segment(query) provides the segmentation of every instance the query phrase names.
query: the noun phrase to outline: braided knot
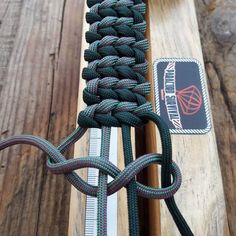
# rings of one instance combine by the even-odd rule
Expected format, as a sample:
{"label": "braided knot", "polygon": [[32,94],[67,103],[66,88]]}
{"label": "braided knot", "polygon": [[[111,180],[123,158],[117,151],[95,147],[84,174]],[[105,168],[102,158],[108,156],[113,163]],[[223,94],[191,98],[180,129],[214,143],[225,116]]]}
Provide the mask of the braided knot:
{"label": "braided knot", "polygon": [[146,82],[147,83],[138,84],[136,81],[128,79],[118,80],[117,78],[113,77],[106,77],[100,80],[99,78],[92,80],[87,83],[87,88],[84,89],[83,94],[83,98],[87,105],[92,105],[100,102],[104,99],[113,99],[121,101],[134,102],[135,102],[139,105],[143,105],[146,101],[145,97],[150,91],[150,84]]}
{"label": "braided knot", "polygon": [[89,48],[85,50],[84,57],[88,63],[87,67],[83,69],[82,76],[87,82],[87,86],[83,92],[83,100],[89,106],[83,111],[79,113],[78,122],[81,127],[91,127],[112,126],[119,127],[123,124],[134,126],[138,126],[144,124],[145,120],[141,117],[141,113],[151,111],[151,104],[147,102],[145,97],[150,93],[150,84],[144,80],[148,69],[148,64],[145,58],[145,54],[148,48],[148,42],[144,35],[146,28],[146,23],[143,16],[145,9],[145,5],[142,1],[116,0],[94,1],[92,0],[87,2],[90,9],[85,18],[90,25],[89,31],[86,34],[86,39],[89,44]]}
{"label": "braided knot", "polygon": [[85,50],[85,60],[89,62],[96,60],[102,59],[102,57],[109,56],[113,56],[130,57],[134,59],[136,64],[143,63],[145,62],[145,53],[148,48],[148,43],[147,39],[145,39],[138,41],[133,37],[119,37],[121,38],[114,36],[104,36],[99,42],[99,40],[94,42],[90,44],[89,49]]}
{"label": "braided knot", "polygon": [[[101,20],[103,17],[108,16],[117,16],[121,17],[125,15],[132,17],[136,15],[141,14],[140,18],[141,18],[142,21],[142,16],[145,12],[145,4],[141,1],[137,2],[128,0],[111,0],[97,1],[89,0],[87,3],[90,8],[90,12],[85,16],[90,24],[95,20]],[[90,23],[89,19],[90,20],[92,21]]]}
{"label": "braided knot", "polygon": [[117,100],[113,99],[104,99],[100,103],[89,106],[83,111],[79,113],[78,122],[81,127],[91,127],[100,128],[101,126],[116,127],[120,127],[123,123],[132,126],[137,126],[143,124],[142,115],[144,112],[148,112],[152,111],[151,103],[147,102],[139,106],[134,102],[121,102]]}
{"label": "braided knot", "polygon": [[140,82],[144,82],[145,81],[144,77],[147,71],[147,62],[142,63],[138,64],[135,64],[135,59],[130,57],[123,57],[119,58],[118,56],[107,56],[105,57],[104,57],[100,60],[95,60],[89,63],[88,67],[83,69],[82,76],[84,79],[89,80],[97,78],[107,77],[111,76],[112,77],[117,77],[121,79],[127,78],[130,79],[136,80]]}

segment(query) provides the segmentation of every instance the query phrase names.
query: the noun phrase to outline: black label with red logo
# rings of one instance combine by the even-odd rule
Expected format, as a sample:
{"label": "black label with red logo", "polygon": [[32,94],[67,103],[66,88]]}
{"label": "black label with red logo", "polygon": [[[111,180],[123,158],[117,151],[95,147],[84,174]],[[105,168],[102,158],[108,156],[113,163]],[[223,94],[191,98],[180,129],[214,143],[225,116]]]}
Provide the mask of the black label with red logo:
{"label": "black label with red logo", "polygon": [[172,59],[168,58],[166,59],[162,59],[155,61],[154,66],[155,92],[156,112],[163,118],[170,128],[171,133],[201,134],[207,133],[211,129],[210,113],[208,107],[207,95],[204,82],[204,74],[200,63],[194,59]]}

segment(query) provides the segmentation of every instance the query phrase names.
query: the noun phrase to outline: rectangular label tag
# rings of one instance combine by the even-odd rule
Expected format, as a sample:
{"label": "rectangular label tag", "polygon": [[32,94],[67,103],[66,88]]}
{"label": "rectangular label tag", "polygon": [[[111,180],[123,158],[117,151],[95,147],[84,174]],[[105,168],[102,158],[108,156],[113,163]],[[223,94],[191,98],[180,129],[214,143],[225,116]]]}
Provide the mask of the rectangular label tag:
{"label": "rectangular label tag", "polygon": [[182,134],[206,134],[211,128],[211,121],[206,90],[204,82],[204,74],[200,63],[196,59],[174,58],[163,58],[155,61],[154,66],[155,101],[156,109],[157,114],[161,116],[168,125],[171,133]]}

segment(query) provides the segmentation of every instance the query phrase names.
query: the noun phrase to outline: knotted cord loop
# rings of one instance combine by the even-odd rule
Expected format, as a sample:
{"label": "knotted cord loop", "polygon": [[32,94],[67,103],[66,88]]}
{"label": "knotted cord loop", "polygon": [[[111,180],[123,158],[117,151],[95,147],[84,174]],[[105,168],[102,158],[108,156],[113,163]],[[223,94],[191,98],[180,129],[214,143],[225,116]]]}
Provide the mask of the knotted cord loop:
{"label": "knotted cord loop", "polygon": [[[179,168],[172,160],[172,150],[170,134],[167,126],[159,116],[152,112],[152,105],[144,98],[150,93],[150,84],[144,80],[148,68],[148,64],[145,58],[145,54],[148,48],[148,42],[144,35],[146,28],[146,23],[144,19],[145,5],[141,0],[87,0],[90,10],[86,15],[86,20],[90,24],[90,28],[86,35],[86,39],[89,44],[89,48],[85,50],[84,57],[88,63],[87,67],[83,69],[82,76],[87,82],[87,86],[83,92],[83,98],[88,107],[79,113],[78,120],[79,127],[60,144],[57,148],[44,139],[28,135],[17,136],[0,141],[0,150],[16,144],[29,144],[37,147],[46,153],[49,157],[47,161],[47,167],[53,174],[64,174],[70,183],[81,192],[98,198],[98,216],[97,235],[107,236],[107,197],[123,187],[127,188],[128,196],[129,230],[131,236],[139,236],[139,223],[137,203],[137,195],[148,198],[164,199],[173,218],[182,235],[193,235],[175,203],[173,196],[180,187],[182,179]],[[153,153],[144,155],[133,161],[130,127],[143,125],[149,121],[154,121],[160,133],[162,148],[162,154]],[[101,155],[97,157],[83,157],[67,160],[62,153],[82,137],[88,128],[101,128],[102,136]],[[121,127],[122,131],[125,165],[125,169],[121,171],[109,161],[109,148],[111,127]],[[136,175],[146,167],[152,164],[161,164],[162,188],[151,188],[136,181]],[[99,180],[98,186],[91,186],[73,171],[82,168],[99,168]],[[107,184],[109,174],[114,179]]]}
{"label": "knotted cord loop", "polygon": [[[97,196],[98,187],[89,184],[79,177],[73,170],[84,168],[96,168],[100,170],[114,178],[108,185],[108,195],[115,193],[123,187],[127,187],[132,178],[133,178],[143,169],[152,164],[162,164],[162,155],[153,153],[144,155],[135,160],[131,163],[122,171],[118,169],[115,165],[108,160],[104,160],[97,157],[82,157],[68,160],[61,154],[82,137],[86,130],[78,128],[67,138],[57,148],[45,139],[30,135],[19,135],[0,141],[0,151],[10,146],[20,144],[25,144],[32,145],[40,149],[50,157],[47,161],[47,167],[53,174],[64,174],[72,185],[80,191],[89,196]],[[182,179],[181,173],[177,165],[172,161],[171,168],[171,174],[174,182],[169,186],[165,188],[154,188],[146,186],[138,182],[138,194],[143,197],[148,198],[164,199],[168,198],[178,191],[181,185]]]}

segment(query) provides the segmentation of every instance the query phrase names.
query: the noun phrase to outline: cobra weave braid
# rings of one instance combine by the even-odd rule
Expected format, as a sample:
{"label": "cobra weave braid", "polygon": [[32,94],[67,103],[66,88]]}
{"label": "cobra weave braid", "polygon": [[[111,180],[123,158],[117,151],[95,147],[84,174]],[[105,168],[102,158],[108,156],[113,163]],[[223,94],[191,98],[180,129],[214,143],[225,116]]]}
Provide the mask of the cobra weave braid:
{"label": "cobra weave braid", "polygon": [[[73,132],[57,147],[39,137],[28,135],[19,135],[0,141],[0,150],[16,144],[29,144],[37,147],[48,155],[47,167],[53,174],[64,174],[67,179],[73,186],[86,195],[98,197],[97,234],[103,236],[107,235],[107,197],[123,187],[127,187],[129,222],[129,235],[134,236],[139,236],[139,225],[137,195],[147,198],[164,199],[171,214],[179,230],[182,235],[193,235],[189,227],[177,207],[173,196],[180,187],[182,178],[179,168],[172,160],[172,147],[169,129],[160,117],[152,111],[152,107],[145,97],[150,91],[150,84],[144,80],[148,68],[145,53],[148,48],[148,42],[145,37],[146,23],[144,19],[145,5],[141,0],[88,0],[87,4],[90,9],[85,18],[90,25],[89,30],[86,34],[86,39],[89,44],[89,48],[84,53],[85,60],[89,63],[87,67],[83,69],[82,77],[86,80],[87,85],[83,92],[83,98],[88,107],[80,113],[78,119],[79,127]],[[160,134],[162,147],[162,154],[150,153],[133,160],[130,127],[144,125],[149,121],[155,122]],[[81,138],[88,128],[100,128],[102,132],[101,154],[97,157],[83,157],[72,159],[65,158],[63,154],[67,149]],[[121,127],[123,142],[125,169],[122,171],[109,161],[109,154],[111,127]],[[137,174],[151,164],[161,164],[161,188],[153,188],[142,184],[136,181]],[[99,175],[98,186],[89,185],[74,171],[82,168],[99,168]],[[112,181],[108,183],[108,174],[112,177]]]}

